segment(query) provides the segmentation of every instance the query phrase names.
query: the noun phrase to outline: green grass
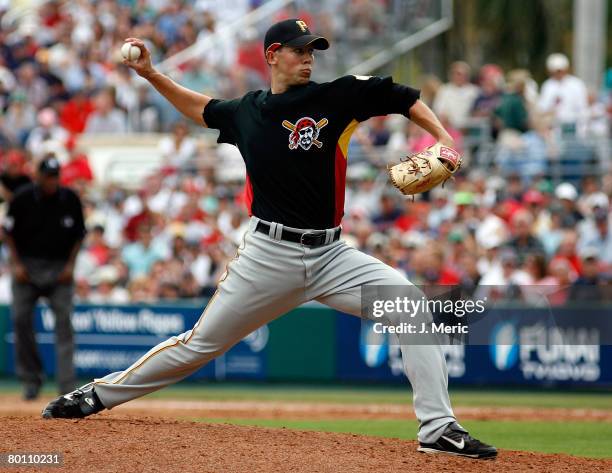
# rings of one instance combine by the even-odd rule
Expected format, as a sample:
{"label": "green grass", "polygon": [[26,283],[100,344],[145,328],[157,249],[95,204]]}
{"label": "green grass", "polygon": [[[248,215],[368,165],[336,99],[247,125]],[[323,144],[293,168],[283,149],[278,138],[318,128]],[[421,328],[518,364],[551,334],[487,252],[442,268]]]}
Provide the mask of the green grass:
{"label": "green grass", "polygon": [[[309,402],[354,403],[411,404],[413,395],[408,387],[392,387],[336,386],[328,387],[316,386],[262,385],[210,384],[194,386],[174,386],[150,395],[151,398],[163,399],[167,398],[211,400]],[[501,390],[490,390],[483,389],[456,389],[451,391],[452,405],[472,407],[508,407],[512,406],[546,408],[583,408],[612,410],[612,395],[608,393],[568,392],[537,390],[523,391]]]}
{"label": "green grass", "polygon": [[[505,421],[471,421],[461,422],[474,436],[503,449],[533,451],[548,453],[562,453],[593,458],[612,458],[612,449],[610,442],[612,435],[612,423],[576,422],[545,422]],[[190,419],[202,422],[226,423],[278,428],[283,427],[302,430],[352,433],[356,434],[416,440],[416,422],[397,420],[320,420],[314,421],[296,420],[224,419]]]}
{"label": "green grass", "polygon": [[[412,395],[409,386],[338,386],[244,383],[200,383],[182,383],[151,394],[147,398],[162,399],[256,401],[355,403],[411,404]],[[582,408],[612,410],[612,397],[610,393],[534,390],[512,390],[488,389],[484,387],[479,389],[451,389],[451,398],[454,406],[481,407],[481,406],[496,407],[576,408]],[[20,393],[20,385],[14,380],[0,379],[0,393]],[[51,382],[44,386],[43,394],[51,395],[55,394],[55,387]]]}

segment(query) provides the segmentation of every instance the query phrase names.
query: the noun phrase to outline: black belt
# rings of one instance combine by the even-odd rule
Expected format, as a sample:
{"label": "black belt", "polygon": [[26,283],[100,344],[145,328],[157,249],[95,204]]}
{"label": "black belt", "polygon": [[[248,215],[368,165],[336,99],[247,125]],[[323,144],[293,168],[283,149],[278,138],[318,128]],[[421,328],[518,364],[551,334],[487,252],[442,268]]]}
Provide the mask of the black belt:
{"label": "black belt", "polygon": [[[283,228],[281,234],[281,239],[287,241],[297,243],[312,248],[320,247],[326,244],[326,230],[317,230],[306,232],[299,232]],[[256,227],[255,231],[269,235],[270,229],[270,225],[261,221],[259,221]],[[341,229],[339,226],[334,232],[332,243],[339,239],[341,233]]]}

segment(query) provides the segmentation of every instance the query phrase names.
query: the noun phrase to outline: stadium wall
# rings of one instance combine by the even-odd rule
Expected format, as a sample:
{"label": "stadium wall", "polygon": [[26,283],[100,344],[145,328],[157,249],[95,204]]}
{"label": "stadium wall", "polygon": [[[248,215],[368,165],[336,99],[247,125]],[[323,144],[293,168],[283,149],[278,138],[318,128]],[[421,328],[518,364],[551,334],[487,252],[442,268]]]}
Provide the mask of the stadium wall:
{"label": "stadium wall", "polygon": [[[228,352],[191,375],[189,379],[395,383],[405,382],[399,347],[385,337],[370,345],[366,334],[371,333],[370,327],[357,318],[348,316],[317,304],[309,304],[296,309],[287,315],[252,333]],[[529,321],[542,316],[537,311],[527,314],[515,306],[496,310],[508,311],[504,318],[516,335],[512,341],[501,345],[495,343],[500,332],[500,325],[482,324],[474,326],[480,340],[491,340],[490,344],[461,344],[445,346],[451,385],[492,385],[547,387],[580,387],[593,388],[612,387],[612,346],[603,334],[596,337],[603,342],[595,345],[592,338],[556,346],[538,346],[532,338],[524,339],[523,332],[533,335]],[[79,376],[84,378],[95,377],[123,369],[144,354],[152,346],[172,336],[190,329],[200,316],[203,305],[129,305],[123,306],[77,305],[73,317],[77,346],[75,360]],[[38,306],[35,327],[46,374],[53,376],[55,369],[53,342],[54,316],[47,306]],[[14,375],[13,335],[7,306],[0,306],[0,372]],[[586,308],[573,307],[564,313],[573,321],[573,333],[592,333],[592,328],[584,327]],[[590,312],[593,317],[605,316],[607,307]]]}

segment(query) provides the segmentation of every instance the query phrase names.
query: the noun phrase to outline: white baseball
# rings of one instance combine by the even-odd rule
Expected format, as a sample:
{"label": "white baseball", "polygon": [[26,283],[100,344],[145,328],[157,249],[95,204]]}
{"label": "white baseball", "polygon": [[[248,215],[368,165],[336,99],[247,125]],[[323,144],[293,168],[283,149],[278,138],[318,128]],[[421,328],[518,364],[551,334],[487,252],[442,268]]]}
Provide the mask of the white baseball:
{"label": "white baseball", "polygon": [[135,61],[141,56],[141,51],[139,47],[135,46],[130,43],[124,43],[121,49],[121,53],[124,58],[130,61]]}

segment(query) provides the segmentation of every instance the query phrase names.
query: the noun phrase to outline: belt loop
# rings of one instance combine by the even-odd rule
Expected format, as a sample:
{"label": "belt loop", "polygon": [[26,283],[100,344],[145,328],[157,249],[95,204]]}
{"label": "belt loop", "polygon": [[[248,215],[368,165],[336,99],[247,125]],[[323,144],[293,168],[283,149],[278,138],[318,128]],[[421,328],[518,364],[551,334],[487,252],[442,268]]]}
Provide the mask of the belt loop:
{"label": "belt loop", "polygon": [[255,216],[253,216],[252,215],[251,220],[249,223],[249,231],[250,233],[254,233],[256,230],[257,226],[261,219]]}
{"label": "belt loop", "polygon": [[278,224],[274,222],[270,222],[269,234],[267,235],[272,239],[276,239],[276,228]]}
{"label": "belt loop", "polygon": [[326,229],[326,232],[325,245],[329,244],[333,241],[334,233],[335,233],[334,229]]}
{"label": "belt loop", "polygon": [[276,236],[275,238],[279,241],[283,240],[282,239],[282,234],[284,225],[279,223],[278,222],[276,229]]}

